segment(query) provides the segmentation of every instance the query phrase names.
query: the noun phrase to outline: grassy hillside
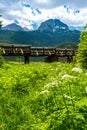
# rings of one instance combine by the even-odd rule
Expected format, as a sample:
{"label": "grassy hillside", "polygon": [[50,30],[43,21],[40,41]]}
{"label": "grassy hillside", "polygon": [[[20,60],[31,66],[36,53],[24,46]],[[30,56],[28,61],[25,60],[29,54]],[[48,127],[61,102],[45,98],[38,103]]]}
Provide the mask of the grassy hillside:
{"label": "grassy hillside", "polygon": [[75,65],[63,63],[58,63],[54,62],[54,63],[47,64],[49,63],[31,63],[27,65],[14,63],[4,63],[0,69],[0,129],[3,130],[87,130],[87,70],[83,70],[74,66]]}
{"label": "grassy hillside", "polygon": [[61,48],[63,48],[74,49],[78,49],[78,44],[71,42],[65,42],[67,43],[63,43],[56,45],[56,47]]}

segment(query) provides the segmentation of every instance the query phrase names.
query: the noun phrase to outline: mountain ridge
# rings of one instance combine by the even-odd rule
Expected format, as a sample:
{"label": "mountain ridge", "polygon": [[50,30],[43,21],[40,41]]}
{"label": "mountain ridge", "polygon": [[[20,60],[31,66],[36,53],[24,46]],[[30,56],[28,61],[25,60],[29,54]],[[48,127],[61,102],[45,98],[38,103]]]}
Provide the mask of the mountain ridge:
{"label": "mountain ridge", "polygon": [[67,30],[69,30],[67,29],[74,31],[72,30],[76,30],[80,31],[84,28],[81,26],[69,26],[63,22],[59,19],[49,19],[47,20],[43,22],[42,22],[38,28],[36,27],[37,25],[35,22],[31,24],[33,29],[34,30],[29,30],[28,28],[24,27],[24,28],[16,23],[12,23],[7,25],[3,27],[2,26],[2,30],[19,31],[31,31],[35,30],[44,31],[49,31],[54,32],[60,30],[61,29],[65,30],[63,29]]}

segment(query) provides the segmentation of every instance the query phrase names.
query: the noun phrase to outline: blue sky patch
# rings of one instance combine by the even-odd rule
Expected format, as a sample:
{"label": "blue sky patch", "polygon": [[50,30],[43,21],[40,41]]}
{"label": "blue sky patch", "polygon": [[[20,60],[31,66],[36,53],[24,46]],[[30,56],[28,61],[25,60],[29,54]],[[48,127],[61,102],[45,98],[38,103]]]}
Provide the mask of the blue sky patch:
{"label": "blue sky patch", "polygon": [[74,10],[74,15],[81,13],[80,12],[80,10],[76,10],[75,12]]}
{"label": "blue sky patch", "polygon": [[34,30],[36,30],[38,27],[36,23],[34,22],[31,24]]}
{"label": "blue sky patch", "polygon": [[41,11],[38,9],[36,9],[37,13],[40,14],[41,14]]}
{"label": "blue sky patch", "polygon": [[70,7],[69,7],[66,5],[64,5],[65,10],[66,8],[67,13],[70,13]]}
{"label": "blue sky patch", "polygon": [[22,2],[22,6],[29,8],[31,7],[29,4]]}
{"label": "blue sky patch", "polygon": [[18,20],[14,20],[14,23],[19,24]]}

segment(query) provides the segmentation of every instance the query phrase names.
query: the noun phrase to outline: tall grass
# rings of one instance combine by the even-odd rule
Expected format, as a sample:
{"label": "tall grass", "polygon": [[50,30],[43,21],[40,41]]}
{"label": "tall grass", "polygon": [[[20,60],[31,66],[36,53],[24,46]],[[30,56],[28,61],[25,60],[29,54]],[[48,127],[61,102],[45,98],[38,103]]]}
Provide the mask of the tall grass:
{"label": "tall grass", "polygon": [[27,65],[18,64],[14,63],[4,63],[0,69],[0,129],[3,130],[87,130],[87,70],[83,70],[74,66],[71,64],[62,63],[58,63],[54,62],[54,63],[47,64],[49,63],[31,63]]}

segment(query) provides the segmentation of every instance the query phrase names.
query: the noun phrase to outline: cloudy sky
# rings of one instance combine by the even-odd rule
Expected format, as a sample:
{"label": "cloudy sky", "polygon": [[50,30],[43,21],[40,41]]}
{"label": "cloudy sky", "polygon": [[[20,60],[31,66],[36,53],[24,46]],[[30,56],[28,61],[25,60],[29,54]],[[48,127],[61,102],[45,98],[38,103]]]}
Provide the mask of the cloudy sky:
{"label": "cloudy sky", "polygon": [[3,26],[4,26],[11,23],[15,22],[17,24],[23,26],[21,27],[26,27],[30,29],[37,28],[40,24],[42,22],[48,19],[59,19],[63,22],[70,26],[82,26],[86,24],[87,22],[87,0],[0,0],[0,14],[2,14],[2,18],[1,18],[3,22]]}

